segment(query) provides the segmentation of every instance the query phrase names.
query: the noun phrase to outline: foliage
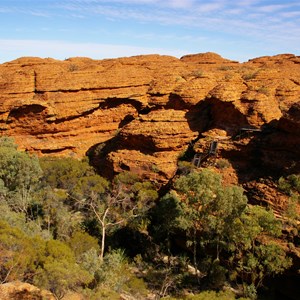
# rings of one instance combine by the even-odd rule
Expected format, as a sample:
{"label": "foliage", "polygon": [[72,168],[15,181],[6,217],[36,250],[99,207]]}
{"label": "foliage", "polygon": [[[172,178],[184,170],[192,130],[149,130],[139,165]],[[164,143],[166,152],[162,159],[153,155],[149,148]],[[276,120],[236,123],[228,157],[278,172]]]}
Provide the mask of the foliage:
{"label": "foliage", "polygon": [[[254,300],[265,278],[284,272],[291,264],[291,260],[278,241],[281,237],[282,223],[276,219],[272,210],[248,204],[242,188],[238,186],[224,186],[220,175],[209,169],[195,169],[193,165],[183,162],[179,166],[179,173],[165,190],[160,191],[163,195],[159,200],[158,189],[153,183],[148,182],[129,172],[120,173],[110,182],[97,174],[87,161],[68,158],[37,158],[25,152],[20,151],[10,138],[0,138],[0,282],[15,280],[26,281],[51,290],[59,300],[70,290],[79,290],[90,299],[119,299],[121,294],[143,300],[151,289],[160,297],[183,294],[182,299],[235,299],[231,292],[200,291],[202,287],[218,290],[229,284],[237,283],[244,287],[244,295]],[[300,190],[300,176],[295,174],[280,178],[278,187],[291,198],[284,213],[289,220],[297,218],[296,212]],[[110,237],[121,228],[135,241],[139,239],[152,249],[140,249],[129,240],[121,246],[130,251],[134,245],[138,251],[135,266],[125,254],[125,250],[113,249],[115,245]],[[192,296],[178,292],[186,287],[194,291]],[[227,161],[219,160],[219,168],[227,167]],[[295,240],[298,232],[295,226],[292,233]],[[296,247],[290,242],[290,248]]]}
{"label": "foliage", "polygon": [[[228,291],[222,291],[218,292],[214,291],[204,291],[200,293],[192,295],[188,295],[185,297],[179,299],[192,300],[232,300],[236,299],[243,300],[248,300],[245,298],[236,298],[233,292],[226,290]],[[168,297],[165,297],[161,299],[164,300],[174,300],[179,298]]]}
{"label": "foliage", "polygon": [[129,265],[125,256],[124,251],[118,249],[114,251],[105,255],[101,268],[98,271],[97,275],[97,279],[100,284],[110,288],[115,291],[120,292],[124,284],[128,281],[131,276],[129,269]]}
{"label": "foliage", "polygon": [[288,200],[286,206],[284,213],[284,214],[289,220],[293,222],[293,221],[298,219],[299,217],[298,213],[297,212],[297,205],[299,202],[299,197],[295,195],[292,195]]}
{"label": "foliage", "polygon": [[87,294],[87,299],[92,300],[100,300],[98,299],[105,300],[120,300],[120,294],[109,288],[97,288],[99,289],[89,291],[89,293],[88,294],[85,290],[85,294]]}
{"label": "foliage", "polygon": [[75,255],[76,258],[80,258],[83,254],[93,248],[98,251],[99,247],[97,239],[91,236],[87,233],[82,231],[78,231],[73,234],[71,238],[69,239],[68,244],[73,251]]}
{"label": "foliage", "polygon": [[71,72],[78,71],[79,70],[79,66],[73,63],[71,63],[70,65],[69,63],[68,70]]}
{"label": "foliage", "polygon": [[256,78],[256,77],[258,73],[259,72],[251,68],[247,67],[242,67],[238,70],[239,72],[240,73],[241,73],[243,79],[247,81],[252,79]]}
{"label": "foliage", "polygon": [[220,169],[225,169],[230,167],[231,166],[230,162],[226,159],[219,159],[216,163],[216,167]]}
{"label": "foliage", "polygon": [[224,65],[220,65],[222,66],[218,67],[218,70],[223,71],[227,71],[232,70],[235,68],[232,66]]}
{"label": "foliage", "polygon": [[278,186],[280,190],[281,190],[288,195],[290,195],[290,196],[294,194],[300,193],[300,175],[298,174],[293,174],[286,177],[287,178],[282,177],[279,179]]}
{"label": "foliage", "polygon": [[0,263],[0,270],[1,282],[4,282],[16,280],[24,280],[29,277],[31,277],[35,274],[35,270],[37,266],[42,253],[43,253],[44,244],[42,240],[38,237],[29,237],[23,232],[19,229],[11,226],[5,222],[0,221],[0,250],[1,254]]}
{"label": "foliage", "polygon": [[2,183],[9,191],[13,192],[25,190],[28,190],[38,182],[41,175],[41,171],[37,157],[31,156],[27,153],[18,151],[17,148],[10,139],[6,138],[0,138],[0,176]]}
{"label": "foliage", "polygon": [[[201,293],[196,295],[189,296],[188,295],[186,299],[189,300],[229,300],[233,299],[232,300],[236,299],[235,295],[230,291],[222,291],[218,292],[212,291],[205,291]],[[241,298],[239,299],[241,300]]]}
{"label": "foliage", "polygon": [[197,78],[203,78],[204,76],[204,71],[201,69],[196,69],[190,74],[193,76]]}
{"label": "foliage", "polygon": [[298,207],[300,203],[300,175],[298,174],[292,174],[286,177],[281,177],[278,182],[278,188],[287,195],[289,196],[289,199],[288,199],[284,209],[284,215],[288,218],[288,222],[292,225],[296,227],[296,222],[299,217],[298,211]]}
{"label": "foliage", "polygon": [[76,263],[75,256],[71,249],[65,244],[59,241],[55,240],[51,240],[46,243],[45,255],[42,259],[41,264],[37,274],[34,279],[35,284],[44,288],[48,289],[54,293],[58,299],[62,299],[65,294],[69,289],[73,289],[77,286],[84,284],[88,284],[93,278],[92,275],[83,269]]}
{"label": "foliage", "polygon": [[270,92],[268,88],[269,87],[263,86],[262,86],[258,88],[257,91],[259,93],[266,94],[264,95],[269,96]]}
{"label": "foliage", "polygon": [[181,257],[177,256],[160,256],[156,257],[155,261],[147,265],[145,271],[145,267],[143,267],[144,279],[151,290],[156,290],[158,295],[159,299],[171,294],[181,294],[182,284],[187,274],[187,261]]}
{"label": "foliage", "polygon": [[68,193],[64,190],[60,189],[53,189],[49,186],[40,190],[40,191],[36,196],[36,203],[40,208],[40,212],[37,220],[42,224],[43,228],[48,231],[48,234],[53,236],[54,238],[62,240],[67,240],[72,234],[74,232],[79,230],[83,221],[83,217],[81,211],[73,211],[73,207],[67,204],[69,197]]}
{"label": "foliage", "polygon": [[26,214],[22,212],[17,212],[13,211],[6,201],[0,201],[0,216],[1,220],[7,222],[10,226],[21,229],[24,232],[30,236],[36,236],[38,235],[47,237],[47,233],[43,231],[39,225],[35,222],[26,218]]}
{"label": "foliage", "polygon": [[157,232],[159,240],[164,240],[164,238],[167,238],[170,234],[174,234],[180,228],[184,230],[192,226],[192,222],[185,218],[184,219],[184,214],[183,207],[184,203],[180,201],[179,197],[177,195],[174,190],[162,197],[159,202],[154,212],[157,220],[156,223],[155,232]]}
{"label": "foliage", "polygon": [[[193,254],[193,261],[195,268],[199,268],[208,275],[211,285],[217,287],[225,282],[228,275],[230,280],[241,278],[244,283],[253,283],[255,288],[261,285],[265,277],[281,273],[291,265],[291,261],[280,246],[271,242],[267,242],[266,236],[279,238],[282,228],[281,222],[275,219],[274,213],[258,206],[247,205],[247,200],[241,188],[236,186],[222,186],[221,176],[208,169],[204,169],[199,172],[193,172],[185,176],[179,177],[174,183],[175,190],[161,199],[158,206],[159,221],[157,226],[166,239],[178,230],[186,232],[187,245]],[[211,251],[199,253],[201,249],[209,249]],[[222,259],[223,255],[230,256],[229,260]]]}
{"label": "foliage", "polygon": [[37,187],[41,176],[41,169],[37,157],[32,156],[25,152],[18,151],[16,146],[10,138],[1,137],[0,140],[0,198],[4,199],[14,211],[22,212],[26,214],[26,217],[29,214],[28,209],[32,201],[32,197],[33,193]]}
{"label": "foliage", "polygon": [[38,197],[42,207],[42,212],[47,223],[45,226],[50,230],[54,237],[62,240],[66,240],[75,232],[79,230],[84,220],[86,212],[83,208],[82,201],[88,201],[92,198],[98,199],[100,195],[106,192],[109,186],[108,181],[96,174],[93,168],[89,166],[88,162],[85,160],[80,161],[72,158],[42,158],[41,163],[43,171],[43,189]]}
{"label": "foliage", "polygon": [[209,170],[205,169],[200,172],[194,172],[179,178],[175,183],[175,188],[181,199],[185,215],[185,218],[192,222],[189,226],[191,230],[195,228],[210,236],[208,240],[221,239],[226,236],[227,227],[245,208],[247,201],[242,189],[234,186],[226,187],[222,187],[221,176]]}
{"label": "foliage", "polygon": [[148,292],[147,286],[142,278],[139,278],[135,276],[131,276],[124,287],[124,291],[129,294],[134,296],[136,298],[145,299],[145,298],[149,291]]}
{"label": "foliage", "polygon": [[89,166],[88,161],[84,160],[81,161],[73,158],[57,158],[45,157],[40,160],[41,165],[43,172],[43,180],[46,185],[50,185],[52,188],[56,188],[63,189],[70,191],[77,185],[77,181],[85,177],[90,176],[95,174],[93,168]]}
{"label": "foliage", "polygon": [[[103,260],[106,240],[106,236],[119,228],[126,226],[130,226],[139,227],[146,224],[145,220],[146,214],[158,197],[158,193],[154,189],[153,185],[149,182],[144,182],[138,181],[138,178],[127,172],[116,177],[112,185],[109,190],[105,190],[105,193],[91,193],[78,202],[80,205],[94,217],[101,230],[101,244],[99,257],[101,262]],[[145,231],[147,229],[142,226]]]}
{"label": "foliage", "polygon": [[291,259],[287,257],[286,253],[281,247],[281,246],[271,241],[267,241],[264,236],[277,237],[281,234],[281,223],[277,220],[276,220],[272,211],[266,211],[263,207],[254,206],[252,207],[248,207],[242,215],[231,224],[231,242],[229,246],[232,252],[232,255],[230,259],[231,267],[231,280],[236,279],[237,274],[246,283],[250,283],[256,288],[260,286],[266,276],[269,276],[282,273],[283,271],[291,266]]}
{"label": "foliage", "polygon": [[178,168],[179,174],[183,175],[187,175],[188,174],[193,170],[195,169],[194,163],[193,165],[191,162],[183,161],[178,161]]}

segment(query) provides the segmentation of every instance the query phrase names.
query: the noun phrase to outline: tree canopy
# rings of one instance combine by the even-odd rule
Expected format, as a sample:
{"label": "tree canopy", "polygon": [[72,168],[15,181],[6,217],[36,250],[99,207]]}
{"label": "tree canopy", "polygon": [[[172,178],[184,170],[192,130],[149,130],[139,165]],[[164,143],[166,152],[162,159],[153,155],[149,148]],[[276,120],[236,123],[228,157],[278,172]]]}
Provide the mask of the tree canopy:
{"label": "tree canopy", "polygon": [[[120,293],[144,300],[151,291],[160,297],[173,296],[179,299],[234,298],[231,292],[218,292],[228,285],[236,288],[246,296],[254,299],[265,280],[288,269],[293,263],[286,248],[297,247],[297,238],[289,240],[289,247],[283,246],[283,222],[275,217],[271,209],[249,204],[242,186],[224,185],[221,175],[213,168],[199,169],[191,168],[173,178],[167,188],[159,190],[154,184],[130,172],[121,172],[111,182],[97,174],[86,159],[61,158],[49,157],[40,158],[18,149],[11,138],[1,137],[0,143],[0,279],[2,283],[17,280],[33,283],[40,287],[51,290],[57,299],[62,299],[70,290],[82,293],[89,299],[119,299]],[[278,189],[297,201],[299,196],[299,175],[290,175],[279,180]],[[292,214],[286,209],[285,218],[291,219]],[[193,290],[196,295],[185,295],[186,290]],[[297,233],[297,222],[293,221],[293,230]]]}

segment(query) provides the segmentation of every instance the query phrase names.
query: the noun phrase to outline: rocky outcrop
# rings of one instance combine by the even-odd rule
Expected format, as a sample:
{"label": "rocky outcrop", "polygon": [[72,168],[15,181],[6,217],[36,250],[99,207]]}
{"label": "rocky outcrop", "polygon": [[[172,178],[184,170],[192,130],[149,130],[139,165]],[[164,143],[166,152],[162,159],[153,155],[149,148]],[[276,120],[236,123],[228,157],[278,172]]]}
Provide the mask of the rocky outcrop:
{"label": "rocky outcrop", "polygon": [[[259,170],[263,165],[269,170],[291,172],[299,171],[299,111],[300,89],[300,57],[288,54],[253,59],[243,63],[227,60],[213,52],[186,56],[179,59],[167,56],[152,55],[94,61],[87,58],[73,58],[63,61],[35,58],[22,58],[0,65],[0,129],[1,135],[13,136],[22,149],[42,155],[59,155],[81,157],[88,153],[92,156],[96,166],[100,166],[103,174],[110,176],[123,170],[131,170],[160,183],[166,183],[176,172],[178,158],[188,149],[194,151],[205,152],[211,140],[219,140],[218,156],[230,159],[239,181],[243,181],[243,174],[251,168]],[[241,128],[259,128],[261,132],[250,133],[241,137]]]}
{"label": "rocky outcrop", "polygon": [[0,300],[55,300],[55,298],[50,292],[45,290],[41,290],[38,288],[30,284],[22,282],[16,281],[15,282],[11,282],[3,284],[0,284]]}

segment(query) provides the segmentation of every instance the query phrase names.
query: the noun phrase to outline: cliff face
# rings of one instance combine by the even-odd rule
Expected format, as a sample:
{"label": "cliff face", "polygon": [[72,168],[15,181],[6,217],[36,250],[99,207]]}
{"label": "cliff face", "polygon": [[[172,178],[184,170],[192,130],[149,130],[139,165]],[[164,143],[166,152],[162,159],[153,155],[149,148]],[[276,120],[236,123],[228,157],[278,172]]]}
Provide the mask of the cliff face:
{"label": "cliff face", "polygon": [[[21,148],[42,155],[57,155],[81,157],[88,153],[94,157],[95,164],[101,164],[101,171],[107,175],[124,170],[134,171],[165,184],[175,173],[177,168],[177,159],[188,147],[195,151],[204,152],[212,140],[218,140],[218,157],[225,157],[232,163],[237,180],[243,181],[254,179],[249,174],[249,167],[253,168],[253,174],[273,172],[299,172],[300,126],[299,116],[300,86],[300,57],[290,54],[253,59],[243,64],[225,59],[214,53],[194,54],[177,59],[173,57],[153,55],[95,61],[87,58],[74,58],[63,61],[35,58],[22,58],[0,65],[0,129],[1,135],[13,136]],[[242,132],[243,128],[255,128],[262,131]]]}

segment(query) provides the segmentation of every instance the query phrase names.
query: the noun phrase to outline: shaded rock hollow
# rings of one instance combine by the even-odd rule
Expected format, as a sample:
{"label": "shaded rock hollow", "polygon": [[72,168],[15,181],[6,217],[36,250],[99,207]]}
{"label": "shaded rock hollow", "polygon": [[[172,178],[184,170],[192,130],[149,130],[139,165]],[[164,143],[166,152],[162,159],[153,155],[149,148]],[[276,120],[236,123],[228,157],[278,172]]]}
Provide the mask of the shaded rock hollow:
{"label": "shaded rock hollow", "polygon": [[[299,139],[300,57],[288,54],[253,59],[243,63],[227,60],[214,53],[205,53],[185,56],[180,59],[168,56],[150,55],[115,59],[93,60],[86,58],[72,58],[62,61],[52,59],[22,58],[0,65],[0,134],[14,137],[20,148],[41,155],[53,155],[82,157],[87,153],[93,156],[94,162],[105,175],[110,176],[123,170],[130,170],[161,183],[165,183],[176,174],[178,158],[190,147],[195,151],[205,152],[210,140],[219,140],[218,157],[224,157],[231,161],[238,180],[242,182],[249,179],[245,174],[249,171],[249,167],[267,174],[269,172],[299,172]],[[249,135],[238,141],[234,140],[242,128],[262,128],[261,134]]]}

